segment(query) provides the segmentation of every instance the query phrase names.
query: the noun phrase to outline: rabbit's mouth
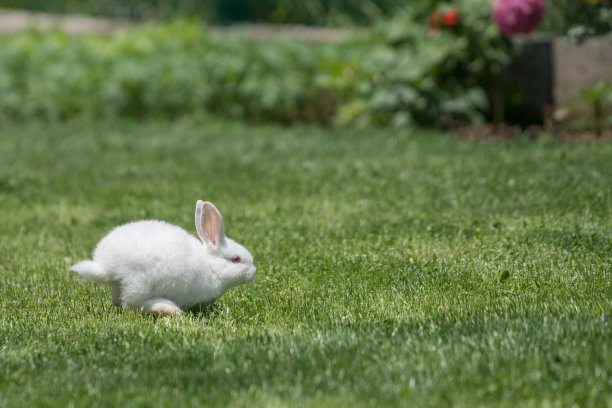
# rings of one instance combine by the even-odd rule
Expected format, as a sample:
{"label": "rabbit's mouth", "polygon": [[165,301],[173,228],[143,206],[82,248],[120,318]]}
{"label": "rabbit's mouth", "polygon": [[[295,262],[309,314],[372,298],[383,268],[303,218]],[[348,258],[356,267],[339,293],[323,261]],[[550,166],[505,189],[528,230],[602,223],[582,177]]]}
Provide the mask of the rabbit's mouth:
{"label": "rabbit's mouth", "polygon": [[253,267],[247,272],[247,281],[249,281],[249,282],[254,280],[256,273],[256,269],[257,268]]}

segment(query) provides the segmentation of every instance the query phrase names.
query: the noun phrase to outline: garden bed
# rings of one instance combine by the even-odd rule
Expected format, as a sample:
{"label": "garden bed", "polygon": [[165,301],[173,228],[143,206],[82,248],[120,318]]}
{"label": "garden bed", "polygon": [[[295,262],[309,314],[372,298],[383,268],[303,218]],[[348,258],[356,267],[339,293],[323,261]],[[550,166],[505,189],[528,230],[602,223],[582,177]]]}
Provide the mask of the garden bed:
{"label": "garden bed", "polygon": [[[486,14],[470,16],[477,23],[434,30],[425,35],[421,15],[402,16],[372,30],[342,30],[299,26],[247,25],[211,28],[204,33],[199,25],[132,25],[122,21],[75,16],[61,16],[4,11],[7,23],[0,26],[10,31],[32,26],[45,30],[55,27],[81,35],[67,38],[55,31],[46,37],[30,32],[19,34],[20,40],[5,38],[0,69],[5,79],[0,97],[0,117],[28,118],[41,116],[62,119],[80,115],[113,116],[181,115],[201,110],[256,122],[273,121],[288,123],[299,121],[361,126],[367,124],[402,126],[416,125],[454,127],[456,123],[502,120],[525,127],[535,124],[544,125],[551,113],[556,124],[545,128],[560,134],[585,134],[584,121],[577,129],[567,121],[585,112],[576,98],[579,91],[599,80],[611,81],[612,43],[607,38],[593,38],[578,46],[558,38],[531,37],[523,41],[523,52],[515,58],[510,71],[518,85],[500,90],[506,97],[503,116],[491,114],[492,89],[501,82],[496,70],[508,63],[509,45],[493,33],[492,26],[474,32],[470,27],[483,22]],[[90,32],[105,33],[97,39]]]}

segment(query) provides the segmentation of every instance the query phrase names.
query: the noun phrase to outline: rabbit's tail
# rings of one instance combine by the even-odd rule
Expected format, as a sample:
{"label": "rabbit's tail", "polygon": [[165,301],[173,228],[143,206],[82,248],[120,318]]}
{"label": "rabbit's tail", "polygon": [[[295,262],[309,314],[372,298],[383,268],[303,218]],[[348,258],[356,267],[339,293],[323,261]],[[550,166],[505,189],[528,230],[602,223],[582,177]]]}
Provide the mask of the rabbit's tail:
{"label": "rabbit's tail", "polygon": [[69,268],[70,270],[78,273],[86,278],[91,280],[95,282],[104,283],[108,283],[109,279],[109,275],[102,265],[91,260],[86,260],[77,263]]}

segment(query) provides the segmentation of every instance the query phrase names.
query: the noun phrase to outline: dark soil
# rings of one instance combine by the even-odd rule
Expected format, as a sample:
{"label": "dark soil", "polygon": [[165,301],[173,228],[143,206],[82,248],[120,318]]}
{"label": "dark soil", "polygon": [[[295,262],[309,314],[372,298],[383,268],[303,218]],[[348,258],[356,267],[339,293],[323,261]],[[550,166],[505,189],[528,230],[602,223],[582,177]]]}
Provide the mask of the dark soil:
{"label": "dark soil", "polygon": [[519,126],[515,126],[507,124],[486,124],[479,126],[461,126],[454,129],[455,133],[458,137],[470,140],[516,140],[520,138],[533,138],[548,137],[560,140],[566,142],[612,142],[612,129],[606,129],[599,138],[593,131],[572,131],[561,129],[548,129],[543,126],[533,125],[523,129]]}

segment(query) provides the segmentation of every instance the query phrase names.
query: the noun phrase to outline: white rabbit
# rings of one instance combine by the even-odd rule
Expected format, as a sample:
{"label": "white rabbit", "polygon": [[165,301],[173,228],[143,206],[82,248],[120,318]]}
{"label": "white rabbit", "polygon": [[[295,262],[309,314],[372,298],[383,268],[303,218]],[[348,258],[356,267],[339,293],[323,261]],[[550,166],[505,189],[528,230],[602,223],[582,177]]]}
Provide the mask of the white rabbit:
{"label": "white rabbit", "polygon": [[141,309],[146,313],[181,314],[181,307],[190,307],[196,304],[215,300],[230,288],[253,280],[256,272],[251,254],[243,247],[225,236],[221,214],[212,203],[199,200],[196,205],[195,219],[196,229],[201,242],[181,228],[161,221],[148,220],[129,223],[115,228],[99,242],[94,252],[93,260],[80,261],[69,269],[93,281],[106,284],[110,287],[113,305]]}

